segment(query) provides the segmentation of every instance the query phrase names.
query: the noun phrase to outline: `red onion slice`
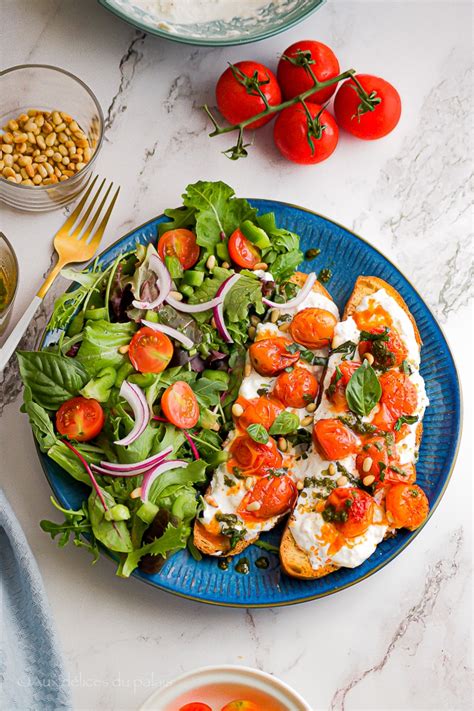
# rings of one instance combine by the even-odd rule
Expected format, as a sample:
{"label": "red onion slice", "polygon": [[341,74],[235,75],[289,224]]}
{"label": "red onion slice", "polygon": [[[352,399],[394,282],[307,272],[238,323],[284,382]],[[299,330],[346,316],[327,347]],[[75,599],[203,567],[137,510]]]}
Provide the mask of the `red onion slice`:
{"label": "red onion slice", "polygon": [[122,476],[127,477],[136,476],[144,473],[162,462],[174,449],[170,446],[162,451],[140,462],[126,464],[103,461],[98,465],[92,464],[91,467],[98,473],[109,476]]}
{"label": "red onion slice", "polygon": [[199,313],[213,308],[223,301],[221,297],[216,297],[210,301],[204,302],[197,304],[190,304],[179,301],[168,295],[166,299],[167,303],[178,311],[185,313]]}
{"label": "red onion slice", "polygon": [[135,419],[135,424],[130,433],[120,440],[115,441],[115,444],[123,446],[129,445],[133,442],[141,435],[148,425],[150,418],[150,410],[144,393],[137,385],[124,381],[120,390],[120,396],[127,401],[133,411]]}
{"label": "red onion slice", "polygon": [[224,300],[231,289],[240,278],[241,274],[234,274],[228,278],[222,283],[217,291],[216,296],[221,298],[222,300],[213,310],[216,326],[219,333],[225,342],[230,343],[234,342],[232,337],[226,327],[224,315]]}
{"label": "red onion slice", "polygon": [[313,286],[316,281],[316,275],[312,273],[308,275],[308,276],[303,286],[300,290],[296,297],[285,303],[280,303],[274,302],[268,299],[264,298],[262,300],[266,305],[273,308],[284,309],[296,307],[300,305],[308,295],[311,291]]}
{"label": "red onion slice", "polygon": [[159,290],[159,294],[154,300],[150,302],[138,300],[134,300],[132,303],[135,308],[151,310],[162,304],[166,299],[172,287],[172,281],[168,270],[157,254],[151,254],[149,258],[149,266],[150,270],[156,272],[157,276],[157,280],[156,284]]}
{"label": "red onion slice", "polygon": [[161,332],[180,342],[186,349],[190,350],[194,345],[193,341],[188,337],[176,329],[162,324],[142,319],[141,318],[141,323],[157,332]]}
{"label": "red onion slice", "polygon": [[162,474],[167,471],[185,466],[189,463],[183,460],[170,460],[160,464],[155,468],[147,472],[144,476],[141,488],[141,497],[142,501],[147,502],[148,498],[153,482]]}

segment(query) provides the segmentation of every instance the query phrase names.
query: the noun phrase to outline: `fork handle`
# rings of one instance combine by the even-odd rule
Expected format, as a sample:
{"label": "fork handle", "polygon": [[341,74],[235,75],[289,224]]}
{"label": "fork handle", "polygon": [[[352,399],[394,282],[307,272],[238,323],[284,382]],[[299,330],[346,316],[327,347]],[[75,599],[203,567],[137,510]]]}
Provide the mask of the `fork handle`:
{"label": "fork handle", "polygon": [[14,352],[17,346],[43,299],[40,296],[36,295],[18,322],[4,344],[0,349],[0,373],[4,369]]}

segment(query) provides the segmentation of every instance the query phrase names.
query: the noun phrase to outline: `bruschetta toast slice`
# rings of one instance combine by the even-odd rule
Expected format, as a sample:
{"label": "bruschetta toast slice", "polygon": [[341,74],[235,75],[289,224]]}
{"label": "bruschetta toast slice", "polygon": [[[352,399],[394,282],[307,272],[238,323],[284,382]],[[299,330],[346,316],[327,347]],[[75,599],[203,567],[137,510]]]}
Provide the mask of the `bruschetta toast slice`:
{"label": "bruschetta toast slice", "polygon": [[310,456],[312,475],[308,477],[281,539],[280,556],[283,570],[289,575],[303,579],[316,579],[343,567],[355,567],[363,563],[375,550],[384,537],[395,534],[398,528],[415,529],[426,519],[429,504],[424,493],[415,483],[417,456],[422,434],[422,418],[428,402],[422,377],[419,373],[421,338],[415,321],[402,297],[392,286],[377,277],[361,276],[357,280],[341,321],[336,327],[321,399],[316,413],[313,434],[313,449]]}
{"label": "bruschetta toast slice", "polygon": [[[194,526],[194,543],[201,552],[210,555],[236,555],[256,540],[261,532],[272,529],[292,508],[297,498],[297,484],[304,479],[306,450],[309,446],[311,425],[319,391],[319,383],[324,370],[335,324],[339,321],[338,310],[324,286],[316,281],[302,302],[294,306],[283,304],[269,312],[267,320],[258,325],[254,343],[249,348],[243,381],[233,410],[235,429],[230,434],[224,448],[228,453],[228,460],[217,469],[205,495],[203,509]],[[301,289],[309,275],[297,272],[290,280]]]}

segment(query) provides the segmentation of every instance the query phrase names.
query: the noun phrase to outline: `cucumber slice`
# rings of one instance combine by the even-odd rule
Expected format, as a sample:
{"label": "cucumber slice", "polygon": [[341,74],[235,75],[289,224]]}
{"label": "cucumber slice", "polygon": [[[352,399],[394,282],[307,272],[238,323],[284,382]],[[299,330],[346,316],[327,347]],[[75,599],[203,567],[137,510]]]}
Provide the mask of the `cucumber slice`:
{"label": "cucumber slice", "polygon": [[259,248],[264,249],[270,247],[271,243],[269,238],[267,234],[264,230],[253,223],[249,220],[245,220],[242,224],[240,228],[245,237]]}
{"label": "cucumber slice", "polygon": [[204,279],[204,271],[189,270],[185,270],[183,276],[183,282],[187,285],[197,287],[201,285]]}

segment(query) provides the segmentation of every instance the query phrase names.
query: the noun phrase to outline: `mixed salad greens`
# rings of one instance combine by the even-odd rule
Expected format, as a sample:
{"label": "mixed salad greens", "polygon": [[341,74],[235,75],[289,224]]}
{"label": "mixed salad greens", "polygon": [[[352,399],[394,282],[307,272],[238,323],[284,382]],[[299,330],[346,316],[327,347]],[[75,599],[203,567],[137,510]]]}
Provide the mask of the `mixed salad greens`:
{"label": "mixed salad greens", "polygon": [[201,505],[201,496],[214,469],[226,456],[222,446],[232,425],[231,409],[241,384],[251,320],[266,313],[265,298],[282,302],[294,295],[294,285],[288,281],[302,259],[298,235],[276,226],[273,213],[258,215],[246,200],[235,197],[233,189],[221,182],[199,182],[188,186],[183,196],[184,207],[164,211],[169,221],[159,224],[157,240],[120,255],[106,267],[97,262],[83,272],[66,269],[62,273],[78,285],[57,299],[48,329],[57,331],[57,341],[40,352],[18,352],[20,371],[24,384],[24,411],[28,416],[39,448],[71,476],[90,490],[78,510],[65,510],[52,498],[53,504],[64,517],[64,522],[41,521],[41,527],[63,546],[70,542],[88,548],[97,560],[100,543],[118,559],[118,574],[127,577],[139,566],[149,572],[157,571],[168,556],[187,546],[194,557],[201,557],[191,542],[191,525]]}

